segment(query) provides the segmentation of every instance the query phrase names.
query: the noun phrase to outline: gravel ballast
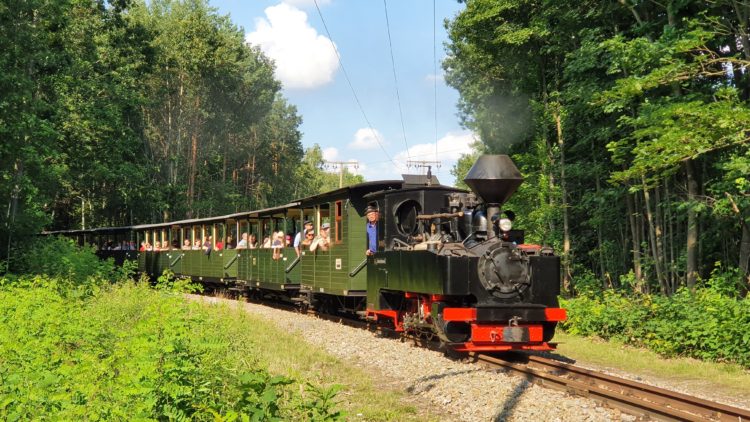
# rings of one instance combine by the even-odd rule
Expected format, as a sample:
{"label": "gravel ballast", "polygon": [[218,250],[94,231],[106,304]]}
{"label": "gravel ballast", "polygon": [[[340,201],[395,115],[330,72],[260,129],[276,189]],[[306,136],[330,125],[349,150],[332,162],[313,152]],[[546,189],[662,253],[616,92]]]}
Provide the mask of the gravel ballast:
{"label": "gravel ballast", "polygon": [[366,370],[375,377],[380,376],[390,380],[389,387],[399,389],[414,397],[418,402],[431,407],[432,413],[442,414],[445,420],[479,421],[496,420],[528,420],[532,418],[553,421],[635,420],[633,416],[600,406],[592,400],[567,394],[537,386],[522,378],[487,369],[477,364],[458,362],[447,358],[441,353],[417,347],[409,343],[387,338],[381,338],[375,333],[291,312],[260,305],[210,297],[199,297],[206,302],[225,303],[231,306],[240,306],[248,312],[274,322],[283,332],[298,333],[300,339],[322,348],[332,355]]}

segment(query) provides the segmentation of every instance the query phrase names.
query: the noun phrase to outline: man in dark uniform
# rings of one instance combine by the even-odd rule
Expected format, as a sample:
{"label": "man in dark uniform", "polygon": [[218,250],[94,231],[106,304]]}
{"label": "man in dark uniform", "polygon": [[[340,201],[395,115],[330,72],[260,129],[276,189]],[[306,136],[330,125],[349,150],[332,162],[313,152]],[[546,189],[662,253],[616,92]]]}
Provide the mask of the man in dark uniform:
{"label": "man in dark uniform", "polygon": [[377,208],[371,205],[366,208],[366,212],[367,222],[366,224],[367,240],[368,249],[366,251],[366,255],[369,256],[373,255],[377,250],[377,244],[378,240],[377,231],[378,230],[377,225],[379,218],[379,212]]}

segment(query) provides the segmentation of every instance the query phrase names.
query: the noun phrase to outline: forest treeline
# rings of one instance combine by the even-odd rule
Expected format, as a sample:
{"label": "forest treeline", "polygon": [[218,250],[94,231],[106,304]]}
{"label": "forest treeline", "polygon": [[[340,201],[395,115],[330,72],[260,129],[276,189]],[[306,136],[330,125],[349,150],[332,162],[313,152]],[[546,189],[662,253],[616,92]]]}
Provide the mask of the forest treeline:
{"label": "forest treeline", "polygon": [[[509,205],[518,215],[518,225],[528,229],[530,240],[554,245],[563,256],[565,288],[570,292],[590,288],[627,288],[637,292],[672,294],[682,285],[692,288],[710,278],[733,281],[736,291],[744,296],[750,283],[750,150],[747,139],[750,134],[750,36],[750,2],[725,0],[595,1],[466,0],[464,10],[446,24],[449,31],[448,56],[444,63],[447,83],[460,91],[459,112],[464,124],[480,135],[477,152],[511,153],[527,179]],[[460,179],[475,157],[465,155],[453,171]]]}
{"label": "forest treeline", "polygon": [[[214,215],[264,207],[338,187],[338,176],[321,172],[322,152],[317,145],[303,152],[300,129],[301,117],[280,93],[281,83],[274,78],[274,63],[258,49],[245,44],[243,31],[202,0],[32,0],[0,4],[0,195],[3,211],[0,217],[0,252],[5,253],[15,239],[47,229],[74,229],[124,225]],[[358,176],[347,174],[347,183],[363,180]]]}

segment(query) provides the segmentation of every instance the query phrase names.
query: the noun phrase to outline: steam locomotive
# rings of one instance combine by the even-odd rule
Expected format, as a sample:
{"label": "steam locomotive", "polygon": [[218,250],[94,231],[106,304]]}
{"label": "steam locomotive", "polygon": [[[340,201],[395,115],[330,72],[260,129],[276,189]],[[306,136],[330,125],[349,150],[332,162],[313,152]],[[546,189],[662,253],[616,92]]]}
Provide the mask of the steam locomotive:
{"label": "steam locomotive", "polygon": [[[189,278],[213,288],[229,289],[242,294],[280,297],[324,312],[353,314],[400,332],[437,337],[449,348],[456,351],[552,350],[555,325],[567,315],[558,305],[560,261],[550,248],[524,243],[524,232],[512,228],[514,214],[502,207],[524,180],[508,155],[487,155],[480,157],[464,179],[472,192],[441,185],[434,176],[404,175],[404,180],[368,182],[301,199],[277,207],[206,218],[135,226],[45,233],[76,237],[80,243],[95,243],[102,257],[137,260],[140,271],[155,277],[167,269],[180,277]],[[330,227],[330,248],[312,251],[305,246],[298,255],[290,243],[274,248],[231,248],[231,241],[249,232],[261,239],[280,230],[292,237],[302,228],[304,221],[312,221],[317,233],[324,224]],[[365,210],[375,208],[381,212],[377,226],[377,252],[366,257]],[[170,245],[159,250],[138,251],[107,246],[139,243]],[[211,236],[211,248],[198,250],[182,250],[179,245],[201,241]]]}
{"label": "steam locomotive", "polygon": [[558,307],[560,261],[550,248],[524,244],[522,231],[512,229],[513,213],[501,208],[524,180],[509,157],[504,155],[486,155],[479,158],[464,180],[473,192],[425,186],[371,193],[365,197],[387,211],[384,227],[385,250],[376,254],[368,262],[368,286],[367,315],[378,320],[387,320],[396,330],[436,333],[442,342],[459,351],[549,350],[556,323],[566,318],[565,310]]}

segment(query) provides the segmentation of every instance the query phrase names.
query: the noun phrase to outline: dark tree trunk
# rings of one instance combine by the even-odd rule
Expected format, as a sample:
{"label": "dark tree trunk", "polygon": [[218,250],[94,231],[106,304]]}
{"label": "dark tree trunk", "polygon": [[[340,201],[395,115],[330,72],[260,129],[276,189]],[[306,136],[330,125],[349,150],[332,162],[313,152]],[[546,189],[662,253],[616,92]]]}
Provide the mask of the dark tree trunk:
{"label": "dark tree trunk", "polygon": [[665,281],[659,252],[656,228],[654,222],[653,213],[651,207],[650,194],[644,179],[643,187],[645,208],[646,212],[646,219],[648,223],[651,254],[654,261],[655,272],[661,289],[662,294],[666,295],[670,294]]}
{"label": "dark tree trunk", "polygon": [[633,270],[636,282],[636,288],[641,293],[646,293],[647,291],[644,287],[641,265],[641,254],[640,245],[641,241],[640,232],[640,226],[637,217],[634,202],[634,194],[626,193],[626,200],[627,210],[631,232],[632,242]]}
{"label": "dark tree trunk", "polygon": [[687,215],[687,233],[686,256],[686,284],[688,288],[694,289],[696,283],[698,272],[698,229],[697,216],[694,210],[693,201],[695,201],[698,193],[698,184],[696,178],[694,164],[692,160],[685,160],[685,169],[687,180],[688,201],[689,203]]}

